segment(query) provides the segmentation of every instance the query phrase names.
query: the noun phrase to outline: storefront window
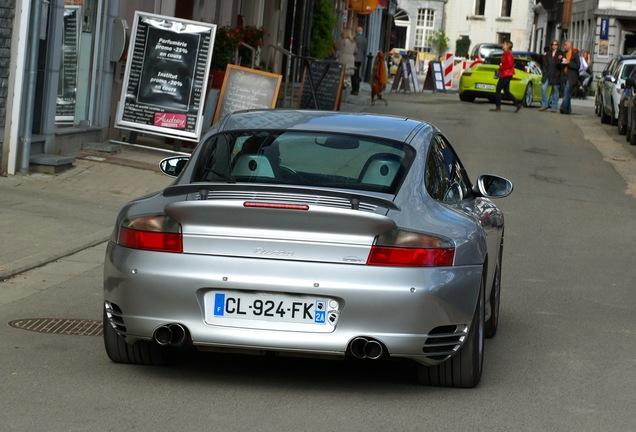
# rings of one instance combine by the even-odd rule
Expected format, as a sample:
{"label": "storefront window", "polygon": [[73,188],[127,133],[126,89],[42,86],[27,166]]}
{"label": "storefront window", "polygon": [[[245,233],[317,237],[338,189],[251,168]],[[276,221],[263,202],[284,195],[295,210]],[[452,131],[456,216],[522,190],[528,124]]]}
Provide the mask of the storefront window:
{"label": "storefront window", "polygon": [[56,117],[57,127],[87,125],[91,124],[90,113],[90,106],[94,83],[94,70],[93,59],[96,40],[96,13],[98,0],[65,0],[61,57],[57,96]]}

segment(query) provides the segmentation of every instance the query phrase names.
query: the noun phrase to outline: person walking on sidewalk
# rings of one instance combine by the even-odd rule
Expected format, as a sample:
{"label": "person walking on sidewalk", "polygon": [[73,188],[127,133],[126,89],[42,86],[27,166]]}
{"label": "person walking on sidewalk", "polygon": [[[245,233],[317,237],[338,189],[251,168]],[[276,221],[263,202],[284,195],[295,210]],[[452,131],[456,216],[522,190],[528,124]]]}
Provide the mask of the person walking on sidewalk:
{"label": "person walking on sidewalk", "polygon": [[357,47],[351,30],[346,27],[342,32],[340,40],[338,61],[344,65],[345,71],[345,79],[350,79],[354,75],[355,65],[355,55],[357,51]]}
{"label": "person walking on sidewalk", "polygon": [[513,95],[510,92],[510,83],[514,74],[514,58],[511,51],[513,44],[511,41],[504,41],[503,46],[503,52],[500,66],[497,71],[498,75],[499,75],[496,88],[496,107],[489,111],[497,112],[501,111],[501,92],[503,91],[504,95],[516,105],[515,114],[521,109],[521,103],[515,99]]}
{"label": "person walking on sidewalk", "polygon": [[562,60],[564,92],[560,110],[561,114],[571,114],[571,99],[573,90],[578,86],[578,73],[580,65],[579,55],[577,50],[573,48],[572,40],[566,40],[564,44],[564,55]]}
{"label": "person walking on sidewalk", "polygon": [[355,39],[357,50],[355,54],[355,68],[354,73],[352,77],[352,86],[351,95],[358,95],[360,87],[361,77],[360,79],[361,68],[365,58],[367,47],[367,40],[363,33],[362,27],[358,26],[357,29]]}
{"label": "person walking on sidewalk", "polygon": [[[560,63],[563,56],[562,52],[559,48],[559,41],[553,40],[550,46],[543,55],[542,62],[543,75],[542,76],[542,96],[541,107],[537,110],[544,111],[551,107],[551,112],[556,112],[558,107],[559,95],[559,88],[562,80]],[[548,102],[548,89],[551,88],[551,94]]]}

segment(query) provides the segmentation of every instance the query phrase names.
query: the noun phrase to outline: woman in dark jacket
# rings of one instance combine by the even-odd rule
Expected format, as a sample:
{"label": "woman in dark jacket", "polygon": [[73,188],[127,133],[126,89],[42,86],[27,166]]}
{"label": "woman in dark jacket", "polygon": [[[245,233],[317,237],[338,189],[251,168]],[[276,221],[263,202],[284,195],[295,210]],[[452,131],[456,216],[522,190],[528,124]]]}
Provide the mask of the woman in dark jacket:
{"label": "woman in dark jacket", "polygon": [[[563,57],[563,53],[559,48],[559,41],[553,40],[550,47],[544,52],[542,62],[542,101],[539,111],[544,111],[551,107],[552,112],[556,112],[558,107],[559,93],[559,89],[562,79],[560,63]],[[550,100],[548,102],[548,88],[551,88]]]}
{"label": "woman in dark jacket", "polygon": [[499,78],[497,82],[496,93],[496,107],[490,111],[500,112],[501,108],[501,92],[503,91],[505,96],[515,104],[516,108],[515,113],[519,111],[521,107],[521,103],[514,98],[509,89],[512,78],[514,74],[514,58],[511,52],[513,45],[511,41],[504,41],[503,46],[503,52],[500,66],[498,67]]}

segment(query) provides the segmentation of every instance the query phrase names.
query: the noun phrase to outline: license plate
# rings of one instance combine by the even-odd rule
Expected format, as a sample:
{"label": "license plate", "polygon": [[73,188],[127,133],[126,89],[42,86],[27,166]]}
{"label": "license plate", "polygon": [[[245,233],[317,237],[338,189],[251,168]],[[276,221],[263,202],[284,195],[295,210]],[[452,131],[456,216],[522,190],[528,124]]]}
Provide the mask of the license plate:
{"label": "license plate", "polygon": [[495,90],[495,85],[490,84],[486,84],[476,83],[475,86],[476,89]]}
{"label": "license plate", "polygon": [[[206,321],[215,324],[262,328],[284,328],[289,323],[306,327],[328,327],[329,329],[314,331],[332,331],[336,323],[339,313],[339,302],[333,299],[265,293],[252,293],[232,291],[215,291],[206,294]],[[260,321],[263,325],[245,324],[246,320],[255,323]],[[276,323],[282,323],[283,327],[277,326]]]}

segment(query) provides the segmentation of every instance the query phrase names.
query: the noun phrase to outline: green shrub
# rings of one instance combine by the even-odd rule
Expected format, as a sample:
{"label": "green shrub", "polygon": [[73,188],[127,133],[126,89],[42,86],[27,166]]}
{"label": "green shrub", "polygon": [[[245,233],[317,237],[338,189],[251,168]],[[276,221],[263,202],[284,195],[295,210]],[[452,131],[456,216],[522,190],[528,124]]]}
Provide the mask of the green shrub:
{"label": "green shrub", "polygon": [[333,11],[333,3],[329,0],[315,0],[314,4],[309,53],[311,57],[323,59],[329,56],[332,52],[334,41],[334,32],[337,22],[336,17]]}

